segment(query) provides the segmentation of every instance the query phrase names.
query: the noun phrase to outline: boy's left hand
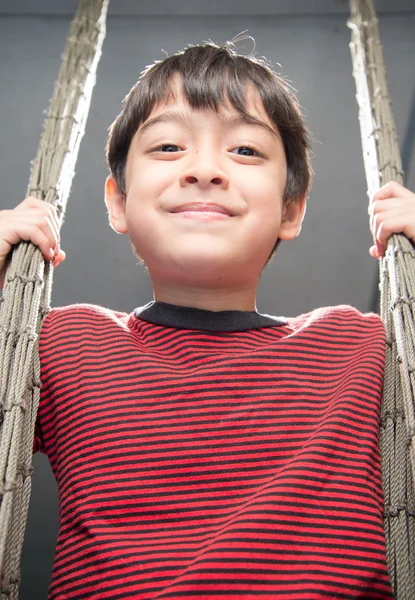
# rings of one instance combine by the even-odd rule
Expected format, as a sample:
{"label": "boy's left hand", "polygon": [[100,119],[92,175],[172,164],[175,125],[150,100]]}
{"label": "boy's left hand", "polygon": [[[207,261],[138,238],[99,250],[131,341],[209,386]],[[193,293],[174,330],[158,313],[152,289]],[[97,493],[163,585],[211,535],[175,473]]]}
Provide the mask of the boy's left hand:
{"label": "boy's left hand", "polygon": [[389,237],[393,234],[403,233],[415,244],[415,194],[395,181],[391,181],[379,189],[372,198],[369,205],[370,227],[374,240],[374,245],[368,250],[371,256],[378,259],[384,256],[386,251]]}

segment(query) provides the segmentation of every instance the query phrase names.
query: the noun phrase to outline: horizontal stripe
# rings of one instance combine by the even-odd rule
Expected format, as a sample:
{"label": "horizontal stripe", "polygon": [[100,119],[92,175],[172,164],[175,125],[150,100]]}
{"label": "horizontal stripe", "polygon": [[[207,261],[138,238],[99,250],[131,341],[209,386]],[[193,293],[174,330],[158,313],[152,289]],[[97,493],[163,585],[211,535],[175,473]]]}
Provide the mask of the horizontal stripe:
{"label": "horizontal stripe", "polygon": [[[319,598],[392,598],[386,563],[378,435],[385,341],[384,327],[376,315],[363,315],[351,307],[325,308],[275,325],[255,313],[233,312],[231,330],[217,331],[217,322],[224,317],[211,311],[196,312],[203,318],[204,330],[176,328],[171,315],[186,317],[186,307],[175,307],[164,314],[161,306],[146,308],[142,318],[88,305],[76,305],[51,310],[43,324],[39,341],[42,386],[35,445],[48,455],[60,492],[60,526],[49,596],[49,600],[156,598],[240,597]],[[163,326],[157,319],[170,318]]]}

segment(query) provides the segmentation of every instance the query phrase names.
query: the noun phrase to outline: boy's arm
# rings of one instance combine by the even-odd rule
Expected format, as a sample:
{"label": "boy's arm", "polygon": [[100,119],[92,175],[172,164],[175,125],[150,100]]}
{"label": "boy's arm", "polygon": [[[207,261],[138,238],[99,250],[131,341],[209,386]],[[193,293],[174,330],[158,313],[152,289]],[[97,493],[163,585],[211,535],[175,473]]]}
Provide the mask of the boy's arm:
{"label": "boy's arm", "polygon": [[374,244],[369,251],[371,255],[376,258],[383,257],[387,248],[388,240],[392,234],[403,234],[415,244],[415,194],[395,181],[391,181],[379,189],[371,200],[369,205],[370,227],[374,240]]}
{"label": "boy's arm", "polygon": [[[3,288],[8,258],[13,246],[23,240],[32,242],[40,248],[45,260],[54,260],[55,266],[65,259],[65,254],[60,248],[60,242],[59,223],[55,209],[51,204],[33,197],[28,197],[14,209],[0,211],[0,289]],[[38,422],[36,422],[33,452],[44,450],[41,431]]]}
{"label": "boy's arm", "polygon": [[23,240],[32,242],[40,248],[45,260],[53,260],[55,266],[65,259],[65,254],[60,248],[60,242],[59,223],[55,208],[51,204],[33,197],[29,196],[13,210],[0,210],[0,289],[3,287],[8,257],[13,246]]}

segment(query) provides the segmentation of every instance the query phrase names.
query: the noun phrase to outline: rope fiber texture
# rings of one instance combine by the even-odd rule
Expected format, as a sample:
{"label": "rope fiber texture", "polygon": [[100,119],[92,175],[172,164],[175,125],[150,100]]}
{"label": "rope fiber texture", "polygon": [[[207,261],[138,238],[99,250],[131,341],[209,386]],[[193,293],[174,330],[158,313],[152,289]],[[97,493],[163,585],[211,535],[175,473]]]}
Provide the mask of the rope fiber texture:
{"label": "rope fiber texture", "polygon": [[[414,401],[415,381],[415,249],[411,241],[402,235],[393,235],[389,241],[385,258],[380,260],[381,315],[386,331],[386,359],[380,426],[380,444],[382,464],[382,483],[385,503],[384,520],[389,575],[396,600],[415,600],[415,405]],[[369,196],[373,195],[381,185],[393,180],[403,183],[403,175],[398,142],[387,84],[387,78],[378,26],[373,0],[350,0],[351,16],[348,24],[352,32],[350,45],[356,86],[364,161]]]}
{"label": "rope fiber texture", "polygon": [[[30,497],[34,430],[40,395],[40,368],[37,345],[42,320],[49,310],[53,272],[52,263],[45,262],[39,249],[30,242],[22,242],[13,248],[7,270],[0,310],[0,405],[1,409],[0,442],[0,598],[17,599],[20,579],[20,560]],[[104,37],[108,0],[80,0],[78,10],[70,27],[60,70],[44,125],[36,157],[33,162],[27,194],[48,202],[56,206],[61,225],[74,174],[75,165],[89,109]]]}

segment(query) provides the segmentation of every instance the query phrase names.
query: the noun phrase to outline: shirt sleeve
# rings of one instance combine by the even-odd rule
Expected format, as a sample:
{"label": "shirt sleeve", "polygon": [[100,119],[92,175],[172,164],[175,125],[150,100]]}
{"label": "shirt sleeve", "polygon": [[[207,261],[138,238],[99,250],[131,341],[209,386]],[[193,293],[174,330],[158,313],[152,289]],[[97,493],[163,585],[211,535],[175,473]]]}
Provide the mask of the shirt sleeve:
{"label": "shirt sleeve", "polygon": [[49,395],[46,393],[47,385],[47,371],[44,367],[44,362],[45,354],[47,354],[49,344],[47,334],[54,319],[54,309],[52,309],[46,316],[43,322],[39,336],[38,350],[39,355],[41,376],[40,377],[41,382],[39,407],[35,425],[33,447],[33,454],[39,451],[45,453],[44,439],[42,430],[43,426],[43,420],[41,408],[49,399]]}

